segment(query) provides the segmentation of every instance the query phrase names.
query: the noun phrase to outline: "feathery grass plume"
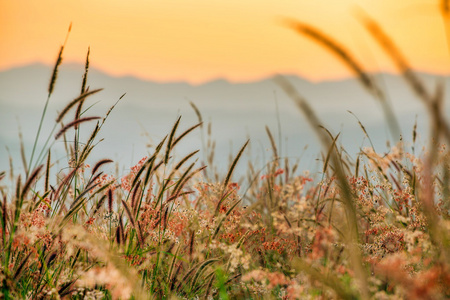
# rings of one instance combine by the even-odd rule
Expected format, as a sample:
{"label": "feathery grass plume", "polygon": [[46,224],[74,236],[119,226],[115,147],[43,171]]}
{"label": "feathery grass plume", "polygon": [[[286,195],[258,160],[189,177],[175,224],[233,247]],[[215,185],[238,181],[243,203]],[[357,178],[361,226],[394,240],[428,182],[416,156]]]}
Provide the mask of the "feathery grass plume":
{"label": "feathery grass plume", "polygon": [[114,161],[110,159],[103,159],[99,161],[98,161],[94,167],[93,168],[91,174],[94,175],[99,168],[103,165],[106,164],[111,163]]}
{"label": "feathery grass plume", "polygon": [[185,131],[178,137],[176,138],[172,144],[172,148],[184,137],[188,134],[195,129],[200,126],[202,126],[202,123],[199,123],[191,127]]}
{"label": "feathery grass plume", "polygon": [[410,85],[414,92],[425,102],[430,102],[432,97],[428,92],[423,82],[415,75],[406,59],[393,42],[377,23],[361,10],[360,10],[358,15],[369,32],[391,58],[403,75],[406,80]]}
{"label": "feathery grass plume", "polygon": [[147,159],[139,169],[134,176],[134,178],[130,188],[133,189],[136,187],[139,187],[140,183],[141,185],[141,181],[140,177],[141,175],[147,167],[151,164],[152,158],[148,159]]}
{"label": "feathery grass plume", "polygon": [[444,24],[445,31],[446,37],[447,47],[450,55],[450,1],[448,0],[441,0],[440,3],[441,1],[440,9],[442,17]]}
{"label": "feathery grass plume", "polygon": [[209,280],[206,286],[206,290],[204,299],[210,299],[208,298],[212,287],[213,282],[215,278],[213,275]]}
{"label": "feathery grass plume", "polygon": [[16,191],[15,196],[17,202],[21,197],[21,187],[22,181],[20,173],[18,177],[17,176],[16,187]]}
{"label": "feathery grass plume", "polygon": [[89,217],[90,219],[95,217],[95,216],[98,212],[104,203],[107,197],[106,195],[103,195],[97,203],[91,210],[90,217]]}
{"label": "feathery grass plume", "polygon": [[185,179],[186,177],[194,166],[195,164],[195,162],[190,165],[189,166],[182,175],[177,181],[177,182],[174,188],[173,189],[173,194],[177,194],[182,189],[184,184],[185,184]]}
{"label": "feathery grass plume", "polygon": [[189,103],[194,110],[196,114],[199,121],[199,124],[202,128],[203,124],[202,116],[200,112],[200,111],[196,105],[191,101],[189,101]]}
{"label": "feathery grass plume", "polygon": [[77,279],[66,282],[62,285],[61,286],[58,291],[58,295],[62,298],[69,295],[73,293],[73,289],[72,289],[77,280]]}
{"label": "feathery grass plume", "polygon": [[181,263],[179,263],[177,268],[175,272],[170,281],[169,289],[172,291],[176,290],[175,289],[175,284],[176,284],[178,280],[177,279],[180,272],[182,268],[183,264]]}
{"label": "feathery grass plume", "polygon": [[184,175],[184,174],[188,174],[188,172],[192,169],[190,168],[183,174],[182,178],[180,178],[179,183],[179,185],[177,182],[177,184],[173,190],[173,196],[169,197],[171,198],[173,197],[177,198],[181,196],[186,193],[180,193],[180,192],[183,188],[187,182],[189,182],[194,175],[204,170],[207,166],[203,166],[191,172],[189,175],[185,176]]}
{"label": "feathery grass plume", "polygon": [[[32,163],[35,151],[40,134],[40,133],[42,126],[43,120],[45,116],[49,101],[50,97],[53,92],[54,87],[56,80],[58,71],[58,67],[59,67],[62,61],[62,55],[65,44],[61,47],[59,52],[58,57],[53,70],[52,75],[48,89],[48,95],[41,118],[36,136],[30,160],[30,165]],[[67,35],[70,33],[71,28],[70,24],[69,29]],[[66,42],[67,40],[67,36],[66,37]],[[26,173],[28,174],[28,170]]]}
{"label": "feathery grass plume", "polygon": [[22,130],[20,126],[19,127],[19,133],[20,151],[21,158],[25,173],[28,174],[28,167],[26,159],[25,150],[24,142],[23,137]]}
{"label": "feathery grass plume", "polygon": [[169,139],[167,144],[167,148],[165,156],[164,163],[167,165],[169,158],[170,151],[172,150],[172,145],[175,133],[181,119],[181,116],[179,116],[173,127],[169,136]]}
{"label": "feathery grass plume", "polygon": [[143,185],[143,186],[147,186],[148,182],[149,184],[150,179],[153,175],[153,174],[158,168],[161,164],[161,162],[159,165],[155,166],[154,165],[158,155],[167,137],[168,136],[165,136],[162,141],[158,144],[152,156],[147,160],[148,164],[147,171],[144,178]]}
{"label": "feathery grass plume", "polygon": [[21,198],[25,198],[27,193],[29,190],[34,181],[36,180],[39,175],[39,174],[43,167],[43,165],[40,165],[33,171],[25,183],[21,193]]}
{"label": "feathery grass plume", "polygon": [[67,130],[75,126],[76,125],[81,123],[100,119],[100,117],[86,117],[84,118],[78,119],[71,122],[64,126],[55,136],[55,140],[59,139]]}
{"label": "feathery grass plume", "polygon": [[64,117],[72,107],[84,100],[88,97],[99,92],[103,90],[104,89],[95,89],[97,90],[87,91],[76,98],[69,103],[59,114],[56,119],[56,122],[61,122]]}
{"label": "feathery grass plume", "polygon": [[111,213],[112,213],[113,209],[113,204],[114,202],[112,189],[108,189],[108,212]]}
{"label": "feathery grass plume", "polygon": [[279,157],[278,155],[278,151],[276,145],[276,144],[269,128],[267,127],[269,126],[265,126],[266,132],[269,138],[272,148],[274,158],[276,161]]}
{"label": "feathery grass plume", "polygon": [[119,246],[122,242],[121,237],[121,227],[119,226],[117,226],[115,234],[116,240],[116,242]]}
{"label": "feathery grass plume", "polygon": [[[56,190],[53,194],[53,200],[54,198],[56,202],[57,201],[55,209],[54,208],[53,213],[56,213],[58,207],[63,207],[64,203],[66,199],[65,197],[60,197],[60,195],[63,190],[68,188],[69,184],[73,178],[80,167],[79,166],[75,166],[61,181]],[[61,213],[61,211],[58,212]]]}
{"label": "feathery grass plume", "polygon": [[3,195],[2,208],[1,207],[2,217],[1,221],[2,223],[2,240],[5,241],[6,239],[7,230],[8,224],[7,225],[8,218],[7,203],[7,199],[6,195]]}
{"label": "feathery grass plume", "polygon": [[119,224],[117,228],[118,228],[116,233],[117,235],[116,239],[117,239],[118,244],[125,243],[125,238],[126,240],[124,229],[122,217],[122,215],[120,215],[119,218]]}
{"label": "feathery grass plume", "polygon": [[51,266],[54,261],[56,258],[58,254],[56,253],[58,252],[55,252],[51,253],[51,254],[47,256],[46,263],[47,266]]}
{"label": "feathery grass plume", "polygon": [[[214,279],[215,271],[213,270],[203,277],[202,282],[204,283],[198,284],[196,288],[191,289],[190,293],[193,294],[197,293],[198,291],[203,290],[206,286],[207,288],[208,282],[209,284],[210,279]],[[208,299],[208,296],[207,298],[205,294],[203,298],[204,299]]]}
{"label": "feathery grass plume", "polygon": [[223,193],[225,193],[234,170],[239,160],[248,144],[250,140],[247,140],[247,141],[242,147],[236,156],[231,165],[228,172],[223,184],[222,189],[223,189]]}
{"label": "feathery grass plume", "polygon": [[138,238],[138,242],[141,247],[143,246],[144,242],[141,230],[136,221],[129,208],[127,204],[123,199],[122,202],[122,203],[125,209],[125,211],[132,225],[136,232]]}
{"label": "feathery grass plume", "polygon": [[66,35],[65,40],[62,46],[61,46],[57,61],[55,65],[52,73],[52,77],[49,85],[48,92],[49,95],[52,94],[56,80],[58,71],[58,68],[62,62],[62,54],[65,47],[70,33],[72,28],[72,23],[70,23],[67,34]]}
{"label": "feathery grass plume", "polygon": [[182,258],[178,257],[178,253],[181,247],[181,244],[179,244],[173,255],[172,262],[170,263],[169,272],[167,274],[167,281],[169,284],[170,286],[170,282],[172,281],[172,274],[175,264],[175,263],[177,259],[181,259]]}
{"label": "feathery grass plume", "polygon": [[19,265],[16,269],[16,270],[13,276],[13,280],[16,282],[17,282],[21,275],[24,268],[30,257],[33,252],[30,251],[30,253],[24,257],[20,264]]}
{"label": "feathery grass plume", "polygon": [[323,145],[328,146],[328,138],[319,130],[322,125],[319,119],[306,100],[298,93],[293,85],[285,78],[281,76],[276,76],[274,79],[275,81],[295,103],[303,113],[307,120],[310,125],[320,139]]}
{"label": "feathery grass plume", "polygon": [[9,146],[5,146],[5,148],[8,154],[9,166],[9,177],[11,182],[15,180],[13,157],[12,159],[11,153],[8,147]]}
{"label": "feathery grass plume", "polygon": [[92,149],[92,146],[91,146],[93,142],[101,128],[101,125],[97,122],[95,127],[91,134],[79,156],[79,162],[83,162],[87,158],[90,153]]}
{"label": "feathery grass plume", "polygon": [[[95,195],[99,194],[100,195],[103,193],[107,193],[107,190],[111,188],[111,185],[113,185],[113,182],[108,182],[91,193],[91,197],[89,198],[93,199]],[[91,182],[90,185],[86,186],[85,190],[86,189],[91,189],[92,185],[99,186],[99,185],[100,184]]]}
{"label": "feathery grass plume", "polygon": [[124,95],[123,93],[115,103],[116,104],[112,105],[105,115],[105,116],[102,121],[102,125],[104,123],[112,111],[119,102],[123,99],[126,94],[125,92]]}
{"label": "feathery grass plume", "polygon": [[330,50],[340,59],[357,75],[359,79],[368,90],[376,93],[381,93],[381,92],[373,80],[365,70],[361,64],[355,60],[354,56],[345,47],[341,45],[336,41],[322,32],[312,26],[303,23],[293,19],[284,18],[284,25],[292,29],[298,33],[305,35],[310,38],[323,45],[325,48]]}
{"label": "feathery grass plume", "polygon": [[[52,76],[49,85],[48,89],[48,93],[50,96],[53,92],[57,77],[58,71],[58,69],[62,62],[62,56],[65,45],[62,45],[58,54],[57,60],[53,69]],[[70,31],[70,26],[69,28],[69,33]]]}
{"label": "feathery grass plume", "polygon": [[284,162],[285,178],[285,182],[288,182],[289,181],[290,169],[289,159],[286,157],[285,156]]}
{"label": "feathery grass plume", "polygon": [[103,172],[98,172],[100,173],[95,174],[95,176],[91,176],[91,177],[86,185],[86,188],[93,184],[100,179],[100,178],[103,174]]}
{"label": "feathery grass plume", "polygon": [[397,141],[401,133],[400,127],[391,107],[384,94],[382,89],[377,84],[375,81],[364,68],[355,58],[350,52],[350,51],[336,41],[319,30],[311,26],[292,19],[285,19],[284,21],[285,25],[299,33],[304,35],[312,39],[322,45],[326,49],[337,56],[358,78],[362,85],[379,100],[393,137]]}
{"label": "feathery grass plume", "polygon": [[140,205],[140,202],[138,206],[138,204],[136,199],[138,198],[142,200],[141,190],[140,188],[141,184],[141,180],[138,180],[131,194],[131,208],[133,212],[133,213],[136,217],[136,214],[137,210]]}
{"label": "feathery grass plume", "polygon": [[441,81],[436,84],[436,91],[430,106],[431,106],[431,112],[432,118],[434,122],[433,124],[434,128],[431,130],[434,134],[433,138],[437,140],[442,134],[444,138],[446,138],[448,143],[450,143],[450,125],[446,121],[445,115],[441,112],[445,112],[444,105],[444,83]]}
{"label": "feathery grass plume", "polygon": [[69,208],[69,211],[66,216],[67,218],[70,214],[70,216],[76,213],[79,207],[80,209],[81,207],[81,205],[88,200],[90,199],[88,198],[83,197],[100,184],[96,183],[86,187],[75,199],[71,204]]}
{"label": "feathery grass plume", "polygon": [[340,135],[340,132],[336,137],[331,140],[333,140],[328,150],[326,158],[324,162],[324,165],[322,171],[324,173],[326,173],[329,161],[332,153],[335,149],[336,145],[336,142]]}
{"label": "feathery grass plume", "polygon": [[247,141],[242,147],[231,164],[231,165],[228,172],[226,177],[222,185],[221,197],[218,202],[215,209],[214,216],[216,216],[220,208],[221,204],[226,198],[228,196],[227,192],[228,188],[228,184],[230,180],[234,170],[237,164],[245,149],[250,141],[251,140],[247,140]]}
{"label": "feathery grass plume", "polygon": [[444,212],[446,208],[447,210],[447,218],[449,218],[450,216],[450,161],[448,160],[447,160],[443,169],[442,183],[441,184],[442,189],[443,199],[447,199],[446,200],[443,205],[444,207]]}
{"label": "feathery grass plume", "polygon": [[217,259],[211,259],[207,260],[200,265],[197,270],[193,277],[191,285],[191,292],[195,286],[195,285],[197,281],[204,269],[204,268],[213,263],[217,261],[219,261],[219,259],[215,258]]}
{"label": "feathery grass plume", "polygon": [[174,169],[177,170],[190,158],[199,152],[199,150],[195,150],[197,151],[194,151],[187,155],[176,165]]}
{"label": "feathery grass plume", "polygon": [[[62,61],[62,57],[63,51],[67,41],[70,31],[71,31],[72,23],[71,23],[68,30],[64,43],[61,47],[59,52],[58,57],[53,70],[52,75],[48,89],[48,94],[46,102],[42,113],[37,132],[33,146],[31,155],[30,160],[28,165],[31,167],[39,138],[43,123],[43,121],[45,117],[51,95],[52,95],[57,76],[58,70],[59,67]],[[27,178],[29,174],[27,171]]]}
{"label": "feathery grass plume", "polygon": [[196,231],[192,230],[189,241],[189,256],[192,260],[192,257],[194,249],[195,233],[195,232]]}
{"label": "feathery grass plume", "polygon": [[442,110],[436,109],[440,100],[439,93],[440,88],[438,87],[436,95],[434,97],[427,89],[423,81],[414,73],[407,60],[387,34],[383,31],[379,25],[365,13],[361,9],[359,15],[366,28],[373,37],[390,57],[402,74],[406,81],[419,98],[426,106],[431,114],[431,118],[435,121],[434,125],[438,128],[437,132],[443,131],[442,132],[450,143],[450,128],[442,114]]}
{"label": "feathery grass plume", "polygon": [[346,111],[348,112],[355,117],[358,122],[359,125],[361,129],[365,135],[368,139],[372,149],[374,149],[374,150],[376,153],[375,148],[369,135],[367,132],[365,127],[359,119],[354,113],[349,110]]}
{"label": "feathery grass plume", "polygon": [[156,200],[154,204],[154,208],[155,208],[160,204],[162,209],[163,199],[164,193],[171,187],[170,184],[173,185],[172,180],[176,170],[172,170],[168,177],[163,179],[163,182],[161,186],[158,194],[156,198]]}
{"label": "feathery grass plume", "polygon": [[178,193],[171,195],[166,201],[166,203],[170,202],[180,197],[181,197],[193,194],[196,192],[194,191],[185,191],[187,192]]}
{"label": "feathery grass plume", "polygon": [[[200,269],[198,268],[202,268],[202,269],[209,264],[213,263],[214,262],[219,260],[217,259],[209,259],[202,262],[200,262],[196,264],[187,271],[187,272],[179,283],[176,289],[178,292],[184,286],[186,286],[190,281],[188,279],[194,271]],[[195,273],[198,274],[198,272]]]}
{"label": "feathery grass plume", "polygon": [[167,205],[163,212],[162,221],[162,230],[163,232],[167,230],[167,223],[169,212],[169,208]]}
{"label": "feathery grass plume", "polygon": [[51,153],[50,149],[49,149],[47,157],[46,169],[45,178],[44,187],[45,191],[48,191],[49,189],[49,179],[51,163]]}
{"label": "feathery grass plume", "polygon": [[359,155],[358,153],[356,162],[355,167],[355,178],[358,178],[359,177],[359,173],[360,159],[360,153]]}
{"label": "feathery grass plume", "polygon": [[[85,71],[83,75],[81,89],[80,94],[84,94],[86,91],[86,86],[88,74],[89,68],[89,63],[90,47],[88,47],[88,50],[86,56],[85,67]],[[77,110],[77,115],[76,119],[78,119],[80,114],[81,110],[82,103],[81,102]]]}
{"label": "feathery grass plume", "polygon": [[441,0],[441,11],[442,13],[445,17],[450,18],[450,1],[448,0]]}
{"label": "feathery grass plume", "polygon": [[249,236],[251,234],[251,230],[250,232],[249,230],[245,232],[242,236],[238,242],[236,246],[236,249],[238,249],[242,246],[245,241]]}

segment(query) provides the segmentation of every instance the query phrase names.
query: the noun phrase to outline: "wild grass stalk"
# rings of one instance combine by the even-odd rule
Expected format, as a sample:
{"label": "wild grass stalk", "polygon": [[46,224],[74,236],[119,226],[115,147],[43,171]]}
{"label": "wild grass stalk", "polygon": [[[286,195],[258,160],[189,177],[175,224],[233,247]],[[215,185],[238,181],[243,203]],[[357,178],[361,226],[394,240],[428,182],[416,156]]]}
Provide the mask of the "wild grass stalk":
{"label": "wild grass stalk", "polygon": [[[71,30],[72,24],[70,24],[64,43],[61,47],[53,70],[52,75],[48,89],[48,94],[46,102],[44,106],[44,107],[39,124],[38,129],[32,150],[30,160],[28,164],[31,169],[32,165],[34,156],[37,144],[39,140],[41,130],[51,96],[53,92],[57,77],[59,67],[62,61],[62,57],[65,46],[67,42],[67,40]],[[28,171],[27,173],[27,178],[28,176]]]}

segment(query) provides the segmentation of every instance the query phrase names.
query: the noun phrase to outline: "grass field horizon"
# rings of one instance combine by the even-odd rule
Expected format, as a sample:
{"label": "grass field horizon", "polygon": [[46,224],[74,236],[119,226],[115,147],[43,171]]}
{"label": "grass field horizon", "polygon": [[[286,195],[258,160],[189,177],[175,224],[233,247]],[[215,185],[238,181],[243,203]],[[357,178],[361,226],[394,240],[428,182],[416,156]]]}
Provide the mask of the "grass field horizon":
{"label": "grass field horizon", "polygon": [[[116,160],[102,152],[102,132],[126,99],[126,94],[119,95],[107,105],[97,105],[92,99],[104,92],[90,77],[90,54],[88,50],[79,86],[70,96],[67,89],[58,90],[71,101],[59,104],[56,113],[52,112],[66,45],[61,46],[57,60],[47,82],[46,99],[32,131],[33,141],[25,145],[22,132],[15,141],[20,145],[8,167],[0,171],[0,298],[7,299],[419,299],[449,299],[450,290],[450,131],[444,79],[437,79],[432,86],[415,72],[395,44],[376,22],[364,15],[361,22],[398,68],[405,85],[416,96],[402,103],[408,111],[412,106],[407,101],[416,101],[428,115],[426,127],[415,120],[407,131],[385,86],[358,61],[346,47],[316,28],[295,20],[285,20],[286,30],[291,30],[318,43],[350,69],[372,102],[365,112],[369,116],[375,107],[382,115],[387,145],[382,150],[367,129],[365,121],[357,110],[346,115],[357,124],[360,140],[356,155],[347,150],[343,141],[346,129],[333,128],[309,98],[304,96],[293,77],[279,75],[271,79],[291,105],[286,110],[304,121],[319,146],[313,156],[316,169],[305,169],[296,156],[284,155],[282,148],[286,147],[279,112],[273,112],[273,122],[263,128],[267,150],[260,166],[254,163],[250,149],[257,146],[243,134],[229,151],[210,133],[215,119],[206,119],[196,100],[183,99],[192,116],[186,119],[176,111],[166,132],[159,128],[151,143],[130,162]],[[336,108],[346,105],[345,95],[336,94]],[[448,20],[450,8],[442,6],[444,21]],[[115,136],[132,135],[130,126]],[[329,102],[323,109],[332,113],[337,110]],[[418,142],[420,129],[426,140]],[[179,153],[185,141],[189,146]],[[197,134],[196,143],[188,138]],[[145,108],[151,110],[154,102]]]}

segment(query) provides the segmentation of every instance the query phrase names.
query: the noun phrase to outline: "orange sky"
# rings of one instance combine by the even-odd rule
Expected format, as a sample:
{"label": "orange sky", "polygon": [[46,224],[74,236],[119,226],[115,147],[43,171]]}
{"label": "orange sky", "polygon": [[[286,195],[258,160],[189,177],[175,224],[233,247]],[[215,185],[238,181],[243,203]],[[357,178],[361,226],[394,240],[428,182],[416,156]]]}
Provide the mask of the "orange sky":
{"label": "orange sky", "polygon": [[390,62],[356,20],[354,10],[356,6],[363,8],[387,30],[413,65],[417,70],[449,74],[450,62],[443,24],[439,11],[438,1],[422,0],[395,1],[389,0],[220,0],[54,0],[0,0],[0,70],[37,62],[53,64],[60,46],[64,40],[68,26],[72,22],[73,26],[64,55],[64,62],[84,62],[87,47],[91,46],[91,65],[114,75],[131,75],[159,81],[172,81],[185,80],[195,84],[221,77],[233,81],[247,81],[261,78],[277,73],[294,73],[313,80],[332,79],[350,75],[340,62],[313,42],[280,25],[280,17],[291,17],[318,27],[352,49],[356,57],[370,70],[393,70]]}

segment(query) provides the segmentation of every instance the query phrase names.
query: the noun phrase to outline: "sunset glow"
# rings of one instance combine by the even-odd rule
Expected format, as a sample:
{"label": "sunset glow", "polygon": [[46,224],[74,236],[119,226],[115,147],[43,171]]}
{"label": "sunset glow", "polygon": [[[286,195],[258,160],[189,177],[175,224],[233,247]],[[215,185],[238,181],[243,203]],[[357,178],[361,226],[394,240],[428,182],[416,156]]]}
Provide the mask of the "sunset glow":
{"label": "sunset glow", "polygon": [[19,0],[2,1],[0,5],[0,70],[38,62],[53,64],[59,48],[64,41],[69,23],[73,24],[64,55],[65,62],[83,62],[87,48],[91,46],[91,62],[93,66],[114,75],[130,75],[158,81],[184,81],[199,83],[218,78],[225,78],[232,81],[249,81],[280,73],[298,74],[312,80],[332,79],[350,75],[345,67],[331,55],[308,39],[298,35],[281,24],[283,17],[294,18],[317,27],[350,49],[368,70],[394,71],[392,64],[361,25],[355,13],[357,7],[361,8],[376,20],[393,38],[416,70],[447,74],[450,69],[449,51],[446,43],[444,26],[437,1],[415,0],[411,1],[363,0],[328,1],[324,0],[309,1],[289,0],[242,1],[234,0],[205,1],[145,0],[119,1],[103,0],[87,1],[48,0],[34,1]]}

